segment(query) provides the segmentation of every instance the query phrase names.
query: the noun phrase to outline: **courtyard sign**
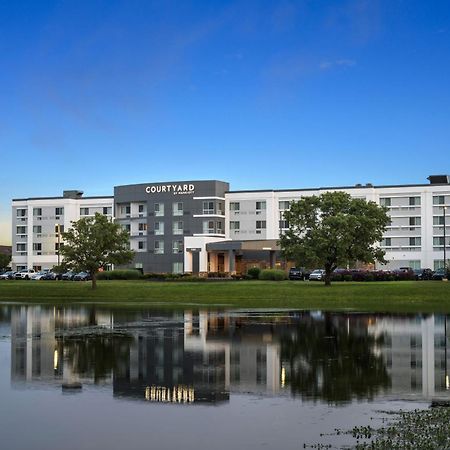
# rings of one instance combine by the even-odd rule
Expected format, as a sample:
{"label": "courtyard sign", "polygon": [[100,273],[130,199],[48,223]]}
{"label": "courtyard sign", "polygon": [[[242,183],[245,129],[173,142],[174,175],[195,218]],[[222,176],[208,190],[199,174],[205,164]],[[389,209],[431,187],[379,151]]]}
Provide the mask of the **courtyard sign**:
{"label": "courtyard sign", "polygon": [[174,195],[193,194],[195,190],[195,184],[168,184],[166,185],[158,185],[146,186],[145,191],[147,194],[164,193],[168,193],[172,192]]}

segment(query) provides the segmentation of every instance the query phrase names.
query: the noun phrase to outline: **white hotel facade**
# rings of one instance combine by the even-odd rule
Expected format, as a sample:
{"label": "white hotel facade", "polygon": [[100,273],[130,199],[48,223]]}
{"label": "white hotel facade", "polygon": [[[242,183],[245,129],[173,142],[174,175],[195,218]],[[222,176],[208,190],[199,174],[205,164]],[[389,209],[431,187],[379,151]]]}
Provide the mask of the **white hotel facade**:
{"label": "white hotel facade", "polygon": [[63,197],[18,199],[13,200],[13,246],[12,269],[24,268],[47,269],[58,263],[58,224],[68,229],[72,220],[99,212],[112,217],[130,231],[130,247],[136,251],[136,258],[130,266],[148,272],[191,272],[195,273],[218,272],[244,272],[249,265],[284,266],[277,242],[279,236],[287,226],[282,215],[291,202],[303,197],[331,191],[343,191],[355,198],[361,198],[387,207],[391,220],[380,245],[386,252],[387,265],[376,264],[376,268],[393,269],[405,266],[435,269],[444,265],[444,234],[448,260],[450,250],[450,177],[445,175],[428,177],[429,184],[375,186],[371,184],[340,187],[327,187],[304,189],[231,191],[228,183],[216,181],[185,181],[117,186],[112,197],[83,197],[79,191],[65,191]]}

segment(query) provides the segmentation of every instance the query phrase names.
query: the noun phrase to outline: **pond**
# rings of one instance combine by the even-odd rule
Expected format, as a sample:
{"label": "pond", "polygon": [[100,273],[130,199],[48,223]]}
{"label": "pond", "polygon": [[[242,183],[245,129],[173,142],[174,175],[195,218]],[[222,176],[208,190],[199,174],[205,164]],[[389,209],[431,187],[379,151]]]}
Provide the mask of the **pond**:
{"label": "pond", "polygon": [[333,436],[334,428],[349,429],[356,425],[377,425],[383,415],[379,410],[426,408],[433,399],[450,399],[447,347],[447,316],[394,314],[340,313],[321,311],[185,309],[175,310],[135,307],[0,305],[0,427],[2,448],[13,449],[197,449],[201,447],[220,449],[300,449],[305,445],[330,444],[337,448],[353,442],[348,435]]}

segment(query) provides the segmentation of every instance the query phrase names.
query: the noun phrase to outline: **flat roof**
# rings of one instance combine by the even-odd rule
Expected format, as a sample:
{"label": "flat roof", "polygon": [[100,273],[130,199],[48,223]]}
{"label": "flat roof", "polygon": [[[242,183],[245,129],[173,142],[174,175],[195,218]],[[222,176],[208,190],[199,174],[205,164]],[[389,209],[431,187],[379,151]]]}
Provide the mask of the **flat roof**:
{"label": "flat roof", "polygon": [[247,193],[270,192],[294,192],[303,191],[326,190],[351,189],[368,189],[391,188],[399,188],[422,187],[448,186],[450,189],[450,184],[446,183],[425,183],[423,184],[414,184],[392,185],[368,185],[364,184],[360,185],[344,186],[320,187],[309,188],[287,189],[270,189],[248,190],[231,190],[225,192],[227,193]]}
{"label": "flat roof", "polygon": [[230,184],[228,183],[230,182],[216,179],[195,179],[193,180],[181,180],[169,181],[156,181],[144,182],[128,184],[118,185],[114,185],[114,188],[118,188],[134,186],[149,185],[157,185],[180,184],[190,183],[205,182],[217,182],[225,184]]}
{"label": "flat roof", "polygon": [[59,196],[55,197],[38,197],[20,198],[16,198],[11,200],[14,201],[20,201],[39,200],[84,200],[97,199],[101,199],[114,198],[114,196],[93,196],[74,198]]}

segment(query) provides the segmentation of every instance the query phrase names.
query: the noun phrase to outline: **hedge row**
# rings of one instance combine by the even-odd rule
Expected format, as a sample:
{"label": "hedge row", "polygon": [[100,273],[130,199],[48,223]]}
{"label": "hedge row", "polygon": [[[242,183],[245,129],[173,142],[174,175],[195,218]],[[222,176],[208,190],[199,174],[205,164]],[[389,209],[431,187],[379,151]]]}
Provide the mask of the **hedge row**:
{"label": "hedge row", "polygon": [[397,271],[393,272],[387,271],[345,271],[338,273],[332,273],[332,281],[366,281],[364,282],[373,281],[400,281],[415,280],[415,274],[411,272],[401,272]]}
{"label": "hedge row", "polygon": [[137,270],[118,270],[98,272],[97,279],[102,280],[133,280],[140,279],[144,276]]}

